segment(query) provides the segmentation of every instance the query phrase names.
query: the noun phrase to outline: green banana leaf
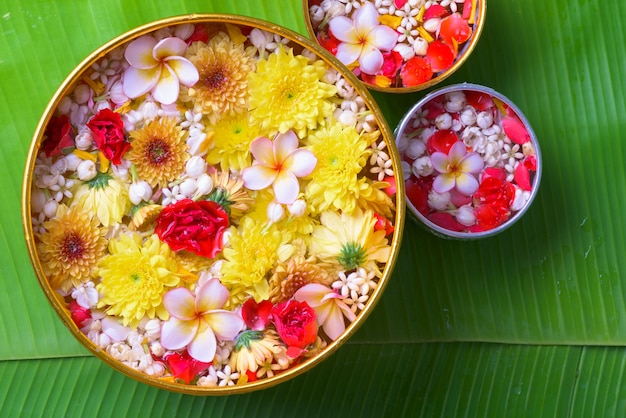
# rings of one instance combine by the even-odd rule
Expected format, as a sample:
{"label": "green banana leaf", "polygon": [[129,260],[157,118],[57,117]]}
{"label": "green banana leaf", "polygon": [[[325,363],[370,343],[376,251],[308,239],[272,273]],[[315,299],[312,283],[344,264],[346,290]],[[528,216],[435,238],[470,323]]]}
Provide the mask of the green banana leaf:
{"label": "green banana leaf", "polygon": [[[406,224],[400,257],[386,291],[373,313],[345,346],[318,367],[291,381],[261,392],[225,398],[199,398],[165,392],[134,381],[109,368],[76,342],[51,309],[35,278],[24,243],[20,214],[22,174],[30,141],[43,110],[60,83],[80,61],[99,46],[133,27],[164,17],[202,12],[233,13],[265,19],[306,35],[301,0],[216,0],[165,2],[142,0],[120,2],[56,0],[6,0],[0,7],[0,211],[0,377],[0,416],[86,416],[131,415],[162,416],[199,414],[233,416],[251,415],[464,416],[587,416],[623,414],[626,385],[623,381],[626,338],[626,273],[624,209],[626,202],[623,133],[626,123],[624,70],[626,66],[626,3],[581,0],[525,1],[487,0],[487,20],[477,47],[460,69],[442,84],[469,82],[486,85],[506,95],[522,110],[539,138],[544,164],[542,183],[532,207],[516,225],[495,237],[469,242],[445,240],[432,235],[410,220]],[[375,97],[391,128],[426,91],[400,95],[375,92]]]}

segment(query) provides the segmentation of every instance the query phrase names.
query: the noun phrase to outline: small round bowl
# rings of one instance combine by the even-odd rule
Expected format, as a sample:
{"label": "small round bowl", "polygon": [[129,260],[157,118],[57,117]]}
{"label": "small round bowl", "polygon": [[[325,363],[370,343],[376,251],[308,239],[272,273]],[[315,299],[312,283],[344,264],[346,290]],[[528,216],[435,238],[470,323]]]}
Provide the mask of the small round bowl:
{"label": "small round bowl", "polygon": [[227,395],[266,388],[290,379],[314,367],[341,346],[365,320],[383,294],[398,254],[404,221],[404,183],[393,180],[401,165],[393,135],[368,90],[327,51],[292,31],[257,19],[223,14],[200,14],[169,18],[138,27],[101,46],[74,69],[52,97],[37,126],[26,161],[23,185],[22,214],[27,247],[37,278],[49,302],[77,340],[111,367],[141,382],[171,391],[200,395]]}
{"label": "small round bowl", "polygon": [[508,98],[490,88],[479,85],[464,83],[439,89],[427,95],[408,111],[395,130],[396,139],[402,160],[408,209],[414,219],[438,236],[457,239],[476,239],[494,235],[508,228],[520,219],[530,206],[538,191],[542,170],[542,159],[536,136],[524,115]]}
{"label": "small round bowl", "polygon": [[[310,37],[339,58],[369,89],[391,93],[408,93],[427,89],[436,85],[451,75],[467,60],[477,43],[484,25],[486,12],[486,0],[473,0],[442,2],[427,2],[423,0],[367,0],[363,1],[325,0],[303,0],[305,23]],[[360,39],[360,42],[351,43],[350,39]]]}

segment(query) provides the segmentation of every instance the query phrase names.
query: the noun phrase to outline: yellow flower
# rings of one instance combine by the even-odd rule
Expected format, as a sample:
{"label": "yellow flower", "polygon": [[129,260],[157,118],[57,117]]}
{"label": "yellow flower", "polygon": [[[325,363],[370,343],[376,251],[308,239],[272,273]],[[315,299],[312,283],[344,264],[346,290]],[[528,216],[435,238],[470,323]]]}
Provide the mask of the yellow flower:
{"label": "yellow flower", "polygon": [[180,282],[179,267],[172,257],[171,251],[167,245],[161,242],[157,235],[152,235],[143,242],[140,234],[122,234],[119,239],[110,241],[109,246],[110,255],[104,258],[99,264],[101,281],[95,288],[103,295],[98,304],[99,308],[105,307],[108,314],[121,317],[124,325],[136,326],[143,317],[168,319],[169,315],[163,304],[163,296],[166,291]]}
{"label": "yellow flower", "polygon": [[91,271],[97,264],[99,260],[105,253],[107,242],[104,236],[107,230],[99,227],[99,222],[88,213],[76,206],[69,208],[65,205],[60,205],[54,218],[44,223],[44,228],[48,231],[39,235],[40,242],[37,247],[41,263],[45,273],[49,277],[52,287],[66,293],[73,287],[77,287],[90,278]]}
{"label": "yellow flower", "polygon": [[296,256],[283,263],[279,263],[275,269],[273,274],[269,281],[270,289],[270,302],[277,303],[292,298],[295,292],[303,286],[312,283],[318,283],[326,285],[330,285],[332,281],[332,277],[327,272],[320,263],[317,263],[315,257],[306,258],[302,256]]}
{"label": "yellow flower", "polygon": [[214,122],[223,116],[227,116],[242,113],[247,109],[248,74],[254,70],[254,48],[245,48],[243,44],[233,42],[226,33],[220,32],[206,43],[198,42],[193,43],[187,50],[185,56],[195,65],[199,72],[199,81],[191,88],[182,90],[180,99],[184,102],[193,102],[196,110],[207,115],[210,121]]}
{"label": "yellow flower", "polygon": [[250,143],[260,134],[256,126],[249,124],[248,115],[244,113],[237,115],[223,118],[216,124],[212,127],[214,146],[208,153],[206,158],[209,163],[215,165],[220,164],[221,170],[226,171],[233,169],[239,171],[251,164]]}
{"label": "yellow flower", "polygon": [[258,301],[269,299],[269,292],[268,277],[273,267],[280,261],[284,261],[293,254],[293,246],[289,244],[291,238],[289,234],[279,230],[273,225],[269,226],[259,223],[248,217],[243,217],[239,228],[231,227],[231,234],[229,238],[230,246],[223,249],[224,262],[221,271],[222,275],[221,282],[228,287],[234,289],[233,294],[237,295],[243,289],[248,295],[254,297]]}
{"label": "yellow flower", "polygon": [[369,271],[374,271],[379,278],[381,274],[379,263],[386,263],[390,255],[391,248],[388,244],[384,230],[374,230],[376,219],[373,211],[362,211],[358,208],[351,214],[328,211],[321,214],[321,225],[314,229],[310,246],[310,253],[324,262],[336,265],[346,271],[362,267]]}
{"label": "yellow flower", "polygon": [[276,52],[269,55],[267,60],[259,61],[256,72],[250,74],[249,79],[251,119],[251,123],[259,125],[264,132],[271,134],[277,131],[283,134],[292,128],[300,139],[306,137],[307,130],[314,129],[323,122],[325,118],[330,117],[335,107],[328,99],[336,94],[337,90],[335,86],[322,81],[326,71],[323,61],[319,60],[312,63],[305,57],[300,55],[294,56],[293,50],[280,47]]}
{"label": "yellow flower", "polygon": [[229,215],[232,222],[236,223],[243,213],[247,211],[255,201],[243,186],[243,180],[230,175],[227,170],[222,172],[214,172],[210,175],[214,185],[213,189],[206,199],[220,204]]}
{"label": "yellow flower", "polygon": [[127,186],[116,178],[106,173],[99,173],[93,179],[81,184],[74,194],[71,206],[78,206],[83,211],[94,215],[103,226],[107,227],[119,223],[130,208]]}
{"label": "yellow flower", "polygon": [[149,123],[140,129],[130,132],[132,148],[125,157],[134,164],[138,177],[146,181],[152,186],[167,187],[168,183],[178,179],[185,169],[185,164],[189,156],[185,137],[185,133],[173,118],[159,118]]}
{"label": "yellow flower", "polygon": [[309,148],[316,156],[318,160],[317,166],[310,176],[310,181],[305,188],[305,197],[312,206],[312,210],[318,213],[331,209],[335,209],[350,213],[354,210],[361,196],[370,194],[371,183],[364,177],[358,177],[367,163],[370,150],[366,139],[358,134],[354,127],[347,127],[337,123],[329,126],[325,126],[310,134],[308,138]]}
{"label": "yellow flower", "polygon": [[280,340],[278,335],[274,330],[258,331],[247,330],[242,332],[237,336],[235,346],[231,354],[229,362],[231,369],[235,369],[240,373],[246,373],[246,371],[256,372],[259,366],[268,361],[272,361],[276,357],[282,358],[286,350],[285,346]]}

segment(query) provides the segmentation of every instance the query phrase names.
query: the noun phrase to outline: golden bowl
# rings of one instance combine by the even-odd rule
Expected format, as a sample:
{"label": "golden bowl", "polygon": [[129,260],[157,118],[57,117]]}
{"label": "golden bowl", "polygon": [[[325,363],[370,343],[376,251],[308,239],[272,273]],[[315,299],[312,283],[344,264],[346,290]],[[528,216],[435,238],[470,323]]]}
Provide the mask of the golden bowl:
{"label": "golden bowl", "polygon": [[467,60],[477,43],[485,22],[486,0],[467,0],[463,2],[429,2],[422,0],[372,0],[358,1],[320,0],[303,0],[303,8],[307,30],[311,38],[330,51],[352,70],[369,89],[390,93],[408,93],[427,89],[436,85],[451,75]]}
{"label": "golden bowl", "polygon": [[[136,380],[159,388],[195,395],[228,395],[271,387],[311,369],[338,349],[366,319],[385,290],[398,254],[404,222],[404,184],[393,181],[400,162],[393,135],[369,92],[327,51],[294,32],[258,19],[224,14],[194,14],[164,19],[138,27],[108,42],[84,59],[61,84],[43,113],[30,146],[23,181],[22,215],[27,246],[36,276],[48,300],[75,338],[109,366]],[[319,314],[327,308],[341,316],[323,317]],[[334,226],[346,223],[342,236]],[[342,173],[343,182],[331,174]]]}

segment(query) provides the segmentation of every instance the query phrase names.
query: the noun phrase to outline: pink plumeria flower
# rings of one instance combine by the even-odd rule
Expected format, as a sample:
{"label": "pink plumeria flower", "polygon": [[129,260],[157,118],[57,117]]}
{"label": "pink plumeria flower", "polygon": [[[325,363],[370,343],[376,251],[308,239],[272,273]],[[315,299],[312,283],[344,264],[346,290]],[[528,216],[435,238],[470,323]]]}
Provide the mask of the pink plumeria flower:
{"label": "pink plumeria flower", "polygon": [[123,91],[125,95],[132,99],[151,92],[155,100],[166,105],[174,103],[179,96],[180,84],[191,87],[199,80],[199,73],[195,66],[187,59],[182,57],[188,45],[181,39],[174,37],[165,38],[159,41],[152,37],[147,35],[139,38],[130,43],[125,51],[125,58],[131,66],[123,73]]}
{"label": "pink plumeria flower", "polygon": [[187,288],[176,288],[167,292],[163,299],[163,304],[171,316],[169,320],[164,322],[161,331],[161,344],[165,349],[176,350],[186,347],[190,356],[201,362],[211,362],[214,358],[217,346],[217,340],[233,340],[244,327],[243,319],[233,312],[221,309],[229,298],[229,293],[226,287],[221,284],[217,278],[212,278],[197,288],[195,297]]}
{"label": "pink plumeria flower", "polygon": [[484,165],[483,159],[477,153],[473,152],[468,153],[465,145],[461,140],[452,145],[447,155],[441,152],[434,152],[431,156],[431,162],[434,169],[439,173],[434,180],[433,185],[433,190],[438,193],[444,193],[455,188],[460,193],[468,196],[474,193],[479,187],[479,183],[475,175],[481,171]]}
{"label": "pink plumeria flower", "polygon": [[294,294],[294,298],[300,302],[304,301],[315,310],[317,318],[318,325],[322,327],[327,336],[335,341],[345,330],[345,325],[344,316],[352,323],[357,317],[342,300],[344,297],[327,286],[317,283],[312,283],[302,287]]}
{"label": "pink plumeria flower", "polygon": [[255,160],[252,166],[245,168],[242,172],[244,186],[252,190],[261,190],[273,185],[274,194],[277,202],[283,204],[291,204],[295,202],[300,191],[299,178],[309,175],[314,169],[317,163],[317,159],[312,152],[303,148],[298,148],[299,142],[298,138],[294,132],[290,130],[282,134],[278,134],[273,141],[265,137],[256,138],[251,144],[250,149]]}
{"label": "pink plumeria flower", "polygon": [[394,48],[397,43],[398,33],[390,27],[380,24],[378,12],[373,4],[366,1],[354,14],[352,19],[345,16],[337,16],[329,21],[329,30],[340,42],[337,48],[336,56],[343,64],[350,65],[358,60],[360,70],[364,73],[374,75],[380,71],[384,62],[382,51],[388,52]]}

